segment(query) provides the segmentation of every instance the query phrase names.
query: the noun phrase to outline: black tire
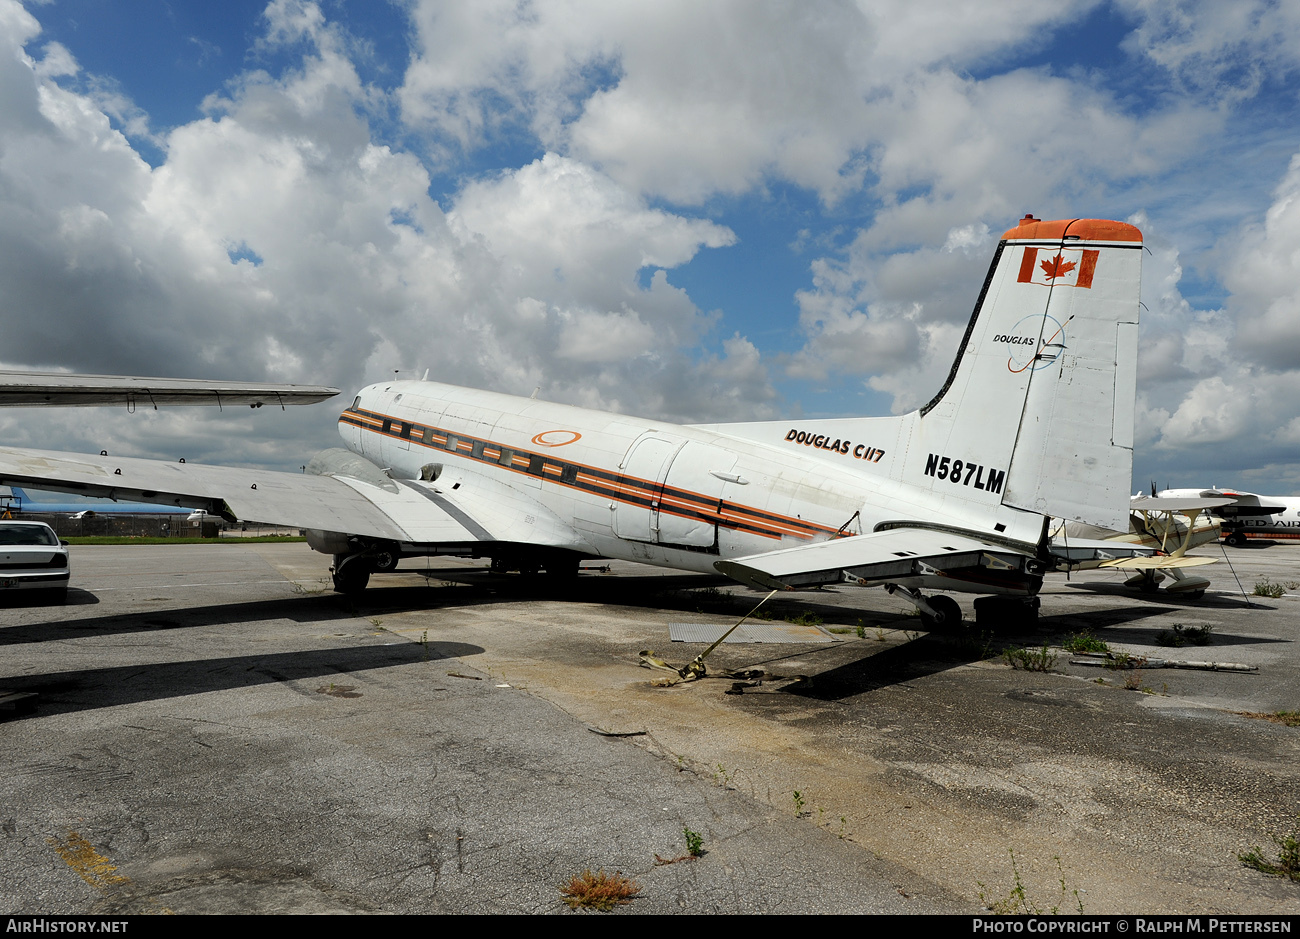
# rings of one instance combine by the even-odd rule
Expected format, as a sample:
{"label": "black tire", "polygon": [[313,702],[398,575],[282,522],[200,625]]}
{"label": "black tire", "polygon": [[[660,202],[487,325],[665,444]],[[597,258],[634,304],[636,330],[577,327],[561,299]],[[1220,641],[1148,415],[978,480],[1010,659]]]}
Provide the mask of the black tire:
{"label": "black tire", "polygon": [[562,557],[549,559],[545,565],[546,574],[554,581],[565,582],[574,580],[578,576],[580,564],[580,557]]}
{"label": "black tire", "polygon": [[922,612],[921,619],[927,631],[942,632],[953,632],[959,630],[962,624],[962,615],[960,607],[956,601],[950,597],[943,595],[938,595],[928,598],[927,602],[937,615],[933,617]]}
{"label": "black tire", "polygon": [[1247,540],[1245,536],[1239,532],[1232,532],[1224,540],[1226,544],[1235,547],[1241,547],[1245,545]]}
{"label": "black tire", "polygon": [[365,559],[355,558],[338,562],[333,573],[333,587],[336,592],[347,594],[359,593],[365,589],[369,580],[371,569]]}
{"label": "black tire", "polygon": [[397,548],[384,547],[375,552],[369,559],[373,570],[380,573],[387,573],[396,570],[401,558],[400,552]]}

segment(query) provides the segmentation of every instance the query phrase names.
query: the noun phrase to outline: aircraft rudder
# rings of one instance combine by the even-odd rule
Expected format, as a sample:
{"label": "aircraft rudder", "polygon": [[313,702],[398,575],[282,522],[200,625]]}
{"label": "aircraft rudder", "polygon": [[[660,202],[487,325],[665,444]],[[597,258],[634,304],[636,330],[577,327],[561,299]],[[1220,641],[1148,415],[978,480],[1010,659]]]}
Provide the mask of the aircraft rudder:
{"label": "aircraft rudder", "polygon": [[[1141,232],[1127,223],[1083,218],[1045,222],[1028,216],[1001,239],[947,380],[935,399],[922,408],[908,447],[905,480],[975,506],[995,510],[1003,504],[1095,523],[1125,518],[1131,461]],[[1056,484],[1039,484],[1044,473],[1060,479]],[[1112,487],[1123,494],[1120,502],[1113,498]]]}

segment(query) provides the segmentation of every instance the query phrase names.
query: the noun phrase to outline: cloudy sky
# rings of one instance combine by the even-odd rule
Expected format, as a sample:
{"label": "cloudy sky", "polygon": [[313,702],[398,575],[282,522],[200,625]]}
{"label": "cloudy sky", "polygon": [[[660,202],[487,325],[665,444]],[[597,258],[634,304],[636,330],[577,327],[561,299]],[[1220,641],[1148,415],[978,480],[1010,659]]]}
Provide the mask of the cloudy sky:
{"label": "cloudy sky", "polygon": [[[1120,218],[1147,234],[1135,485],[1234,485],[1276,494],[1300,492],[1300,5],[1268,2],[871,0],[805,3],[568,0],[183,2],[179,0],[0,0],[0,286],[6,367],[57,367],[93,372],[312,382],[352,389],[397,373],[593,406],[681,421],[902,413],[929,399],[946,374],[999,235],[1021,216]],[[334,404],[280,413],[3,411],[0,426],[6,443],[293,468],[336,441]]]}

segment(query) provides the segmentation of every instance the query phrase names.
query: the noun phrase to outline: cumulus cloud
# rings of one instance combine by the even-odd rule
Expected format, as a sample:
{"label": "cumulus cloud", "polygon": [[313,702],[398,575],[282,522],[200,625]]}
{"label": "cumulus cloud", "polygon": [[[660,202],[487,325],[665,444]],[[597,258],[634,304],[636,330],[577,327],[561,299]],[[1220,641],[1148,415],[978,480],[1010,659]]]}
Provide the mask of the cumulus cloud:
{"label": "cumulus cloud", "polygon": [[891,96],[900,84],[933,68],[967,67],[1087,13],[1089,3],[1063,7],[1022,1],[975,8],[958,2],[825,3],[812,8],[785,3],[736,0],[704,5],[677,0],[649,5],[611,4],[588,0],[517,5],[512,0],[457,6],[422,0],[411,8],[419,42],[400,97],[407,120],[435,129],[447,142],[463,148],[479,147],[506,128],[527,126],[545,146],[592,162],[628,188],[689,205],[719,193],[743,193],[772,174],[815,190],[830,202],[859,186],[867,171],[864,150],[879,139],[872,99]]}
{"label": "cumulus cloud", "polygon": [[[430,174],[417,156],[376,142],[366,115],[378,93],[361,82],[342,38],[314,4],[279,0],[267,8],[262,44],[294,44],[306,49],[299,64],[280,76],[251,71],[205,102],[206,116],[169,132],[164,163],[151,169],[92,95],[60,86],[55,79],[77,72],[63,47],[49,46],[38,62],[25,49],[40,33],[35,19],[15,3],[0,3],[5,24],[0,82],[10,106],[0,117],[0,276],[6,311],[24,327],[11,332],[6,355],[27,366],[58,364],[94,371],[326,382],[349,388],[402,369],[430,369],[433,378],[527,394],[539,385],[551,397],[600,405],[623,402],[633,374],[645,391],[626,403],[669,399],[656,385],[676,384],[698,361],[688,350],[713,324],[665,274],[705,248],[721,248],[735,239],[725,226],[656,209],[590,166],[552,154],[516,170],[468,182],[445,211],[430,195]],[[210,417],[180,414],[140,423],[177,441],[188,439],[179,426],[201,427]],[[689,400],[674,387],[675,416],[717,416],[706,391]],[[67,416],[65,432],[85,443],[89,420]],[[303,417],[300,435],[316,434],[325,420]],[[739,349],[746,369],[751,348]]]}
{"label": "cumulus cloud", "polygon": [[1122,5],[1139,22],[1125,45],[1164,67],[1182,88],[1229,102],[1254,95],[1267,80],[1284,77],[1300,65],[1300,8],[1286,0],[1239,0],[1230,4],[1205,0],[1127,0]]}
{"label": "cumulus cloud", "polygon": [[[311,1],[275,0],[266,7],[254,49],[288,68],[240,73],[203,102],[203,117],[152,137],[147,116],[110,78],[84,74],[69,47],[43,39],[36,17],[13,0],[0,0],[0,297],[23,328],[12,332],[6,354],[16,363],[107,371],[323,381],[349,387],[400,371],[461,383],[691,421],[774,415],[780,380],[860,381],[904,410],[927,401],[947,372],[1000,232],[1028,210],[1042,217],[1150,213],[1142,331],[1139,437],[1171,458],[1256,438],[1285,455],[1300,427],[1278,402],[1295,399],[1300,168],[1293,162],[1265,214],[1267,178],[1233,192],[1261,220],[1233,236],[1180,188],[1189,164],[1263,87],[1295,73],[1300,35],[1294,4],[1116,0],[1132,32],[1123,45],[1145,92],[1089,68],[1021,67],[1023,57],[1098,10],[1099,3],[831,2],[813,6],[774,2],[611,4],[596,0],[408,2],[412,57],[392,94],[365,82],[356,68],[357,43]],[[677,271],[738,243],[730,211],[796,191],[809,215],[771,241],[807,253],[807,278],[782,299],[798,312],[797,339],[775,358],[734,309],[701,311]],[[133,446],[165,456],[173,440],[202,448],[210,417],[143,415],[126,433]],[[305,439],[328,431],[327,417],[285,417],[277,435]],[[92,447],[100,425],[61,415],[46,426]],[[1188,276],[1226,286],[1228,298],[1191,303],[1180,292]],[[239,458],[256,463],[266,439],[254,432]],[[141,140],[156,145],[162,162],[141,159]]]}

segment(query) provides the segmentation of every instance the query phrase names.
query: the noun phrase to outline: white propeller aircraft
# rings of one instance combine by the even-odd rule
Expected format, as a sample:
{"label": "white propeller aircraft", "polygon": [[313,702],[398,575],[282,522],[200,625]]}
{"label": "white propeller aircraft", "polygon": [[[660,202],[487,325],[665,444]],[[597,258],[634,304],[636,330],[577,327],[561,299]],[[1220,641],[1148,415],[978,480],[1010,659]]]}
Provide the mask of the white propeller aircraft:
{"label": "white propeller aircraft", "polygon": [[684,570],[720,573],[765,590],[846,582],[882,586],[914,602],[930,628],[960,623],[956,601],[928,590],[982,593],[1014,615],[1035,615],[1043,573],[1064,564],[1150,555],[1153,549],[1074,539],[1064,548],[1048,537],[1050,515],[1117,530],[1128,526],[1142,244],[1139,229],[1121,222],[1083,219],[1043,221],[1027,216],[1001,239],[947,381],[925,408],[901,416],[685,426],[423,381],[387,381],[365,387],[338,419],[346,450],[324,451],[306,475],[0,447],[0,483],[198,508],[224,517],[304,528],[313,549],[333,555],[334,587],[346,592],[364,589],[372,572],[394,569],[402,556],[443,555],[490,558],[497,567],[571,576],[583,558],[620,558]]}
{"label": "white propeller aircraft", "polygon": [[[1216,562],[1213,558],[1188,556],[1186,552],[1191,548],[1219,541],[1220,523],[1209,515],[1231,501],[1225,498],[1136,496],[1130,500],[1130,518],[1127,532],[1112,531],[1076,522],[1058,522],[1052,533],[1063,548],[1068,548],[1070,541],[1079,537],[1148,546],[1159,549],[1160,556],[1082,562],[1072,565],[1072,569],[1117,568],[1135,571],[1126,581],[1126,585],[1147,592],[1154,592],[1167,576],[1170,580],[1164,592],[1194,599],[1203,596],[1211,582],[1203,576],[1189,574],[1187,569]],[[1202,514],[1208,515],[1204,522],[1199,519]]]}
{"label": "white propeller aircraft", "polygon": [[1300,498],[1264,496],[1242,491],[1212,488],[1204,490],[1181,489],[1161,491],[1161,497],[1184,498],[1207,498],[1219,500],[1223,503],[1210,511],[1222,519],[1222,530],[1225,543],[1239,548],[1252,539],[1286,541],[1300,541]]}

